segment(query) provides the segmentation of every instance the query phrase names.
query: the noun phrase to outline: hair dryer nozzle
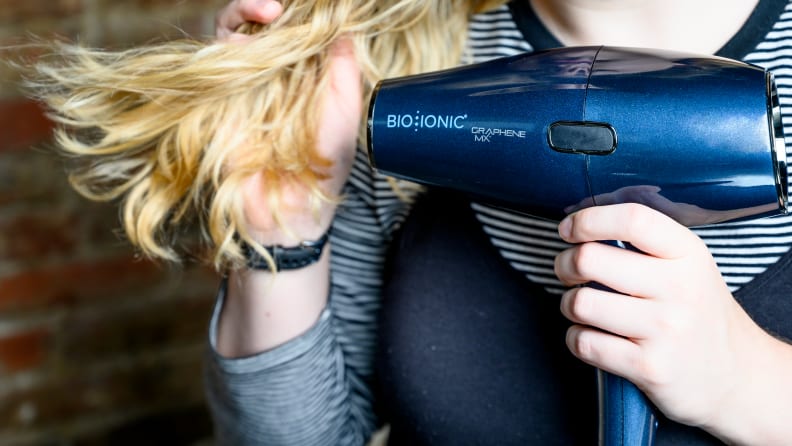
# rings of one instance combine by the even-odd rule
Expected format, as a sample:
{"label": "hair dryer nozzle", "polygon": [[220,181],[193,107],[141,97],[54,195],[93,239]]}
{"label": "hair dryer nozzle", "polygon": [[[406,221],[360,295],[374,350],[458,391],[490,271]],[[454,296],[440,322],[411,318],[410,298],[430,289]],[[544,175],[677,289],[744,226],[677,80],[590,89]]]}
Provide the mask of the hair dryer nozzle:
{"label": "hair dryer nozzle", "polygon": [[788,212],[788,179],[786,153],[786,147],[781,116],[780,105],[776,85],[772,73],[766,73],[767,84],[768,112],[770,135],[770,141],[771,141],[777,192],[779,201],[779,211],[785,214]]}

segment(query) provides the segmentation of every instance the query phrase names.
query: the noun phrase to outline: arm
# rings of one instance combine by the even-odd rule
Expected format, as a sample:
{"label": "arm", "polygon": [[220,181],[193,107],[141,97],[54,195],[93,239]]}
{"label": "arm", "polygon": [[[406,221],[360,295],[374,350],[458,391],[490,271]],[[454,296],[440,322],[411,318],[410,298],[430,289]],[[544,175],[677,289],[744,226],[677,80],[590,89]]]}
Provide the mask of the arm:
{"label": "arm", "polygon": [[[319,262],[303,269],[283,272],[273,275],[268,272],[243,270],[232,272],[229,278],[229,298],[219,320],[218,346],[220,353],[229,356],[241,356],[275,347],[305,331],[315,323],[326,303],[328,291],[329,262],[326,251]],[[350,172],[356,145],[357,131],[362,112],[362,92],[361,77],[350,41],[339,41],[331,50],[330,84],[324,99],[317,136],[317,145],[320,156],[333,162],[331,167],[316,166],[317,170],[325,171],[326,177],[320,186],[328,196],[338,195]],[[321,202],[318,211],[312,206],[310,196],[311,192],[294,181],[285,186],[279,195],[280,221],[276,220],[270,210],[268,188],[264,176],[260,173],[249,178],[243,187],[244,210],[249,232],[264,245],[294,246],[302,240],[315,240],[327,231],[336,209],[335,202]],[[273,321],[267,324],[261,321]]]}
{"label": "arm", "polygon": [[[207,392],[221,445],[271,444],[304,445],[319,444],[362,445],[378,423],[372,407],[371,382],[376,326],[379,307],[382,268],[391,235],[408,209],[406,202],[397,198],[384,178],[371,176],[364,153],[359,152],[352,175],[344,192],[347,199],[340,205],[333,222],[330,259],[332,270],[329,304],[321,312],[317,321],[303,333],[269,350],[253,352],[241,358],[229,358],[210,350],[207,372]],[[212,345],[217,345],[217,320],[227,297],[221,289],[210,336]],[[250,319],[259,327],[270,321]]]}
{"label": "arm", "polygon": [[[220,293],[211,328],[207,373],[207,393],[220,443],[238,445],[254,444],[283,445],[341,444],[361,445],[377,425],[371,405],[370,379],[371,345],[363,344],[372,334],[375,307],[359,305],[361,299],[378,299],[378,289],[361,285],[357,277],[336,266],[331,287],[330,268],[332,253],[351,243],[361,243],[344,230],[346,207],[358,206],[372,213],[375,204],[362,202],[354,187],[344,190],[346,199],[340,210],[331,202],[322,204],[316,215],[304,200],[308,193],[295,184],[281,193],[280,200],[288,210],[283,221],[290,230],[284,232],[269,214],[265,180],[255,175],[244,187],[245,215],[249,231],[264,244],[295,245],[300,238],[315,239],[322,235],[333,221],[335,228],[319,262],[301,269],[271,274],[265,271],[238,270],[231,272]],[[360,77],[351,47],[343,41],[333,49],[331,84],[324,101],[317,143],[322,155],[334,161],[323,188],[337,195],[350,172],[360,114]],[[217,20],[235,29],[241,19],[257,21],[251,1],[234,1]],[[374,227],[367,242],[378,249],[386,247],[382,228]],[[365,330],[351,330],[346,315],[369,321]],[[377,275],[381,266],[371,263],[356,270]],[[357,164],[358,175],[371,176],[362,157]],[[235,9],[242,8],[243,14],[227,16]],[[263,6],[280,5],[270,1]]]}
{"label": "arm", "polygon": [[[558,228],[562,238],[577,245],[556,258],[556,272],[564,284],[576,285],[594,281],[618,291],[614,293],[586,287],[570,289],[562,298],[561,310],[575,324],[569,329],[567,340],[570,350],[583,361],[628,379],[640,387],[665,415],[678,422],[699,427],[729,443],[766,445],[785,444],[792,435],[787,415],[792,409],[792,346],[775,339],[755,324],[731,295],[705,245],[692,232],[660,213],[639,205],[627,204],[585,209],[566,218]],[[592,242],[597,240],[621,240],[629,242],[643,252],[637,253]]]}

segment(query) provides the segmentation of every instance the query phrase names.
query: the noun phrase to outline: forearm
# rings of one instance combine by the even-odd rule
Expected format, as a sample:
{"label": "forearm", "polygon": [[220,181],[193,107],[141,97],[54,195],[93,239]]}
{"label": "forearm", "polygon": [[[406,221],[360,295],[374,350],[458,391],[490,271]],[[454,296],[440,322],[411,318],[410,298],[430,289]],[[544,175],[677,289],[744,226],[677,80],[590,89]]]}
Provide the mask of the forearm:
{"label": "forearm", "polygon": [[[745,336],[745,342],[751,344],[744,346],[752,352],[751,357],[746,360],[746,368],[742,381],[730,394],[722,407],[716,410],[716,415],[711,426],[704,427],[728,444],[743,445],[760,445],[764,446],[787,445],[792,437],[792,424],[790,420],[792,412],[792,345],[772,337],[763,331],[756,336]],[[761,330],[758,326],[754,329]]]}
{"label": "forearm", "polygon": [[[252,277],[228,277],[244,287],[231,291],[229,282],[221,288],[210,328],[207,373],[207,394],[220,444],[312,445],[318,444],[363,445],[377,424],[371,387],[383,265],[391,234],[406,215],[410,201],[399,200],[384,177],[378,181],[371,174],[365,154],[360,152],[357,159],[356,172],[343,194],[346,199],[334,215],[331,239],[320,262],[301,270],[281,272],[270,283],[266,277],[260,283]],[[291,319],[285,330],[277,328],[281,320],[273,311],[283,311],[284,319]],[[294,241],[266,239],[271,243],[287,245]],[[326,288],[332,259],[332,287]],[[307,231],[299,231],[310,239],[318,234]],[[221,349],[219,328],[224,330]]]}
{"label": "forearm", "polygon": [[[348,326],[345,315],[353,315],[352,324],[359,328],[362,320],[374,320],[375,306],[359,305],[360,300],[368,301],[377,290],[357,283],[358,274],[368,278],[371,272],[366,268],[355,268],[351,272],[335,265],[334,276],[333,299],[324,291],[319,294],[299,294],[307,290],[327,289],[329,246],[320,262],[304,269],[280,273],[274,278],[261,276],[258,283],[253,277],[229,278],[221,288],[210,326],[206,374],[206,394],[213,417],[218,444],[241,445],[362,445],[376,426],[376,418],[372,408],[369,386],[371,351],[366,341],[370,340],[369,332],[354,331],[338,339],[337,332]],[[226,331],[224,352],[218,347],[221,319]],[[239,294],[230,297],[230,280],[249,287],[236,290]],[[275,321],[280,315],[291,320],[287,325]],[[343,226],[336,234],[342,239],[347,233]],[[306,316],[314,309],[318,309],[316,316]],[[321,285],[311,286],[310,282],[321,280]],[[263,287],[259,295],[253,287]]]}
{"label": "forearm", "polygon": [[218,320],[216,347],[217,351],[221,356],[232,358],[247,356],[266,351],[283,344],[309,330],[316,322],[327,304],[329,281],[329,258],[330,250],[327,246],[318,262],[300,269],[284,271],[273,274],[266,271],[243,270],[232,272],[229,277],[226,298]]}

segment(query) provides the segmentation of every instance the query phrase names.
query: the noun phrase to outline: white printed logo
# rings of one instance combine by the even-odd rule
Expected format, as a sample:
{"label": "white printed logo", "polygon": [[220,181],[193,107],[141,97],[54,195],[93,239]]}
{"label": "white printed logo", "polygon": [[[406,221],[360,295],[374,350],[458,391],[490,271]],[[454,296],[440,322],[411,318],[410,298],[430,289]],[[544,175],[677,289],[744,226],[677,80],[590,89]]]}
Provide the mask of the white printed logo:
{"label": "white printed logo", "polygon": [[[412,129],[416,132],[420,129],[461,129],[465,128],[464,121],[468,118],[467,114],[454,115],[424,114],[417,110],[414,114],[388,114],[386,117],[386,128],[395,128]],[[499,136],[515,138],[526,138],[526,130],[521,130],[472,126],[471,131],[474,137],[474,141],[481,142],[491,142],[492,136]]]}
{"label": "white printed logo", "polygon": [[391,114],[387,115],[386,124],[387,128],[403,128],[407,129],[412,128],[417,132],[420,128],[433,129],[461,129],[465,127],[463,122],[468,116],[467,114],[461,115],[452,115],[422,114],[419,110],[414,114]]}
{"label": "white printed logo", "polygon": [[491,137],[496,136],[500,136],[518,138],[526,138],[526,130],[504,129],[498,128],[474,127],[470,128],[476,142],[491,142]]}

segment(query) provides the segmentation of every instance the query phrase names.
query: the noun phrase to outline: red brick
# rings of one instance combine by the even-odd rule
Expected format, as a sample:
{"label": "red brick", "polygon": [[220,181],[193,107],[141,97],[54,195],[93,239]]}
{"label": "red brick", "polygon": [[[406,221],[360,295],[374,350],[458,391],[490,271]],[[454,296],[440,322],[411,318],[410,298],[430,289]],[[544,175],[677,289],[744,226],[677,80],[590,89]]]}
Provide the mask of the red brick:
{"label": "red brick", "polygon": [[166,270],[148,261],[137,260],[130,257],[78,262],[45,267],[24,271],[17,274],[0,278],[0,311],[36,308],[49,305],[73,305],[85,300],[101,298],[112,298],[118,294],[128,295],[151,286],[166,277]]}
{"label": "red brick", "polygon": [[20,99],[18,100],[9,100],[0,102],[0,123],[2,123],[3,135],[0,141],[0,151],[27,149],[32,145],[39,143],[48,139],[52,130],[52,122],[45,117],[43,109],[36,103],[28,100]]}
{"label": "red brick", "polygon": [[[148,420],[166,420],[165,414],[202,406],[201,355],[210,308],[217,281],[215,272],[187,265],[181,270],[134,259],[131,248],[112,233],[119,228],[117,204],[94,204],[79,196],[67,185],[62,158],[46,150],[52,129],[40,106],[21,97],[18,73],[3,61],[31,61],[37,59],[42,48],[18,46],[33,34],[46,39],[60,37],[98,47],[128,46],[165,36],[179,36],[180,29],[192,35],[211,32],[213,15],[227,0],[0,0],[0,80],[0,137],[0,318],[5,326],[27,327],[23,318],[44,318],[46,324],[3,336],[0,340],[0,444],[41,445],[47,444],[114,445],[144,444],[155,437],[168,444],[190,444],[194,441],[168,440],[161,431],[173,432],[173,423],[147,425]],[[205,417],[186,424],[185,431],[207,432],[212,426]],[[195,438],[193,432],[181,438]]]}
{"label": "red brick", "polygon": [[[32,195],[26,198],[26,206],[0,213],[0,259],[26,265],[40,263],[41,258],[63,257],[68,256],[73,258],[83,253],[116,253],[122,250],[129,254],[131,247],[119,234],[121,225],[119,218],[117,205],[113,203],[95,203],[76,195],[69,186],[60,181],[62,186],[61,195],[43,192],[41,198],[50,202],[34,203]],[[0,210],[4,200],[2,182],[0,179]],[[18,190],[30,194],[31,188],[9,188],[7,190]],[[15,202],[9,198],[9,203]]]}
{"label": "red brick", "polygon": [[0,0],[0,21],[16,22],[16,21],[33,19],[37,17],[60,16],[75,14],[82,11],[82,0],[77,0]]}
{"label": "red brick", "polygon": [[139,7],[148,9],[152,9],[157,7],[174,8],[178,6],[182,6],[181,10],[199,10],[203,12],[217,10],[228,2],[225,0],[193,0],[187,5],[180,2],[175,2],[172,0],[132,0],[127,2],[135,7]]}
{"label": "red brick", "polygon": [[40,366],[44,360],[50,347],[51,339],[51,332],[47,329],[39,327],[26,331],[19,332],[0,339],[0,369],[6,373],[14,373],[34,368]]}
{"label": "red brick", "polygon": [[79,234],[75,230],[80,223],[77,215],[73,213],[61,212],[50,212],[45,215],[35,213],[20,215],[5,221],[0,220],[0,234],[7,234],[12,236],[6,237],[5,249],[0,251],[0,257],[16,260],[24,260],[56,254],[60,255],[73,254],[78,242]]}
{"label": "red brick", "polygon": [[[116,365],[95,363],[72,364],[69,368],[61,367],[59,373],[49,375],[35,385],[22,390],[5,391],[0,409],[0,432],[42,430],[55,423],[73,423],[92,418],[99,418],[115,410],[135,412],[147,407],[161,409],[199,404],[203,401],[202,377],[200,372],[202,361],[200,349],[194,349],[187,355],[178,351],[154,359]],[[25,406],[33,408],[36,416],[31,420],[20,420],[19,409]]]}
{"label": "red brick", "polygon": [[131,356],[142,355],[149,351],[194,344],[203,341],[213,302],[213,289],[209,287],[197,298],[189,296],[182,298],[171,298],[167,300],[145,301],[136,304],[96,311],[69,314],[62,322],[63,329],[58,333],[59,345],[59,356],[71,362],[85,362],[114,356],[120,353]]}
{"label": "red brick", "polygon": [[11,206],[15,208],[42,206],[52,212],[55,209],[65,209],[64,205],[86,200],[78,197],[68,184],[64,170],[60,160],[54,154],[33,150],[15,151],[4,153],[0,152],[0,210],[4,210]]}

